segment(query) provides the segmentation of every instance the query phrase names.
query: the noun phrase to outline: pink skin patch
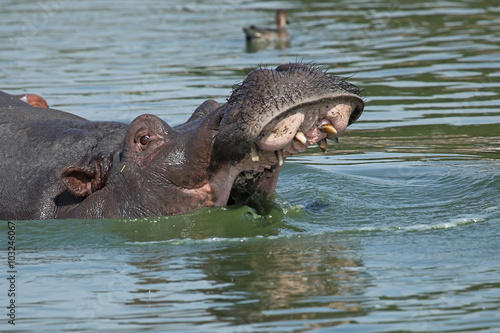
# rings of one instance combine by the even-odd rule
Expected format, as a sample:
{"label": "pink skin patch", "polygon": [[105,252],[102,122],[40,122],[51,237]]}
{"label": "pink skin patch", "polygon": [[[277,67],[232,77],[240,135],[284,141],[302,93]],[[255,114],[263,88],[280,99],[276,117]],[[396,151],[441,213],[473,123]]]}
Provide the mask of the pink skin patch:
{"label": "pink skin patch", "polygon": [[[300,111],[283,119],[273,121],[264,128],[263,133],[267,133],[256,141],[257,146],[264,151],[277,151],[282,149],[286,156],[297,153],[304,150],[309,146],[318,142],[323,139],[328,137],[328,134],[319,130],[318,126],[322,124],[329,124],[333,126],[337,132],[336,136],[340,136],[348,126],[349,116],[353,107],[351,104],[335,104],[334,106],[332,101],[301,108]],[[303,133],[306,138],[306,144],[294,139],[299,131]]]}
{"label": "pink skin patch", "polygon": [[283,148],[287,144],[292,141],[298,129],[304,120],[304,113],[300,112],[279,121],[277,123],[273,122],[265,127],[264,132],[270,125],[273,129],[267,135],[257,141],[257,145],[264,151],[275,151]]}

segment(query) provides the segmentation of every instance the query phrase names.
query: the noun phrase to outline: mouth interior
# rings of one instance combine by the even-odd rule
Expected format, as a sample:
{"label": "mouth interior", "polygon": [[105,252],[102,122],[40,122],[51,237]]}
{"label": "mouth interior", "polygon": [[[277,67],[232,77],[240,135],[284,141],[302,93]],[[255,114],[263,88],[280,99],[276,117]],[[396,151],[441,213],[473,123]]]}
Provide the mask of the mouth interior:
{"label": "mouth interior", "polygon": [[323,100],[291,109],[270,121],[263,129],[251,147],[250,153],[236,166],[240,171],[234,180],[228,200],[227,205],[243,204],[252,206],[249,201],[253,202],[257,196],[267,200],[271,200],[277,183],[280,169],[285,159],[306,149],[311,145],[318,144],[322,151],[326,153],[328,145],[327,139],[336,142],[347,126],[356,120],[361,112],[353,102],[346,101]]}

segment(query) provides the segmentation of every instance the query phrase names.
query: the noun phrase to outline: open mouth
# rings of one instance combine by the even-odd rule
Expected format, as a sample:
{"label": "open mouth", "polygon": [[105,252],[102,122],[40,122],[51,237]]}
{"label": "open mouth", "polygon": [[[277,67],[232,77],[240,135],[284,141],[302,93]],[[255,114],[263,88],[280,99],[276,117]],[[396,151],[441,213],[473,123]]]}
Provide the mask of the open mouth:
{"label": "open mouth", "polygon": [[256,194],[261,195],[267,199],[271,199],[277,183],[280,169],[287,157],[303,151],[312,145],[317,144],[322,151],[326,152],[328,148],[328,140],[338,142],[338,138],[350,124],[356,121],[362,113],[362,108],[353,96],[324,99],[307,104],[303,104],[286,111],[270,121],[262,130],[252,145],[250,151],[237,166],[239,173],[234,180],[228,200],[226,205],[239,204],[248,204],[248,199]]}

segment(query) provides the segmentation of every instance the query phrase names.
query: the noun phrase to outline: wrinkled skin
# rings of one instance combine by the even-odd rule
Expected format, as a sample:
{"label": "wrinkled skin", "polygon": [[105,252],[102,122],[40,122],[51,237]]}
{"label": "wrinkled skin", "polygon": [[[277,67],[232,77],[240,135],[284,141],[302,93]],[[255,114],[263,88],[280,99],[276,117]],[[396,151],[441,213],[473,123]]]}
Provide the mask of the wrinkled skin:
{"label": "wrinkled skin", "polygon": [[[178,214],[202,207],[242,204],[256,192],[270,196],[274,191],[283,159],[327,138],[334,139],[361,115],[364,105],[357,88],[343,80],[302,64],[286,64],[273,69],[260,69],[252,71],[241,84],[235,88],[227,103],[220,106],[217,102],[209,100],[200,105],[186,123],[173,128],[156,116],[145,114],[134,119],[130,125],[113,122],[93,122],[62,111],[33,107],[10,95],[0,92],[0,132],[3,157],[0,163],[0,219],[97,218],[127,218]],[[331,129],[325,131],[322,124]]]}

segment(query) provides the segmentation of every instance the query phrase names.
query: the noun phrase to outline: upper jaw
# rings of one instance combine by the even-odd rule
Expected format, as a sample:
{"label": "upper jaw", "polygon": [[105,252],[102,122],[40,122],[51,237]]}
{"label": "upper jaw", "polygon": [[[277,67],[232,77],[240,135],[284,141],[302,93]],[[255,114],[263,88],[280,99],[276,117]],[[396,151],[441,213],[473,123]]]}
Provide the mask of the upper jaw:
{"label": "upper jaw", "polygon": [[[352,122],[352,114],[357,118],[362,111],[361,99],[356,96],[343,96],[340,98],[326,98],[311,102],[298,105],[282,113],[278,116],[268,122],[262,129],[254,143],[259,148],[266,151],[275,151],[288,148],[302,150],[315,143],[326,138],[335,138],[341,135]],[[301,143],[303,147],[294,143]]]}

